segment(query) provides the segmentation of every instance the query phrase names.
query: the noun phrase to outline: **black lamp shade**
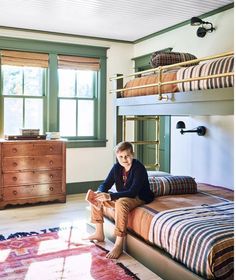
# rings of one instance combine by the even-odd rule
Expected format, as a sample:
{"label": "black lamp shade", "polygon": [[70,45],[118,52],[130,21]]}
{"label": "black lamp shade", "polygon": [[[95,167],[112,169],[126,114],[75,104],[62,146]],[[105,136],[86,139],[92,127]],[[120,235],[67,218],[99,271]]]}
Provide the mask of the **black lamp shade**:
{"label": "black lamp shade", "polygon": [[197,30],[197,36],[202,38],[206,35],[207,31],[207,29],[203,27],[199,27]]}
{"label": "black lamp shade", "polygon": [[178,121],[176,125],[176,128],[179,129],[185,129],[185,123],[182,121]]}
{"label": "black lamp shade", "polygon": [[202,24],[203,22],[200,18],[196,17],[192,17],[191,20],[191,25],[194,26],[198,26]]}

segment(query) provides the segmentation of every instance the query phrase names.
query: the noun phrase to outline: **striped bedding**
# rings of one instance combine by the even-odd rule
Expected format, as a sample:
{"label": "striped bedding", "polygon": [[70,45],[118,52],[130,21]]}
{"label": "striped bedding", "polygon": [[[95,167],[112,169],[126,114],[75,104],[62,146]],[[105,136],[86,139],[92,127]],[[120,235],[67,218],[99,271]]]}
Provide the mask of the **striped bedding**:
{"label": "striped bedding", "polygon": [[154,244],[162,248],[166,251],[176,260],[182,263],[195,273],[207,279],[233,279],[233,247],[234,241],[233,237],[234,233],[233,216],[233,212],[234,206],[233,202],[224,202],[213,205],[207,205],[169,210],[156,214],[152,220],[149,232],[149,241]]}
{"label": "striped bedding", "polygon": [[[218,74],[232,72],[234,71],[234,57],[232,56],[223,58],[217,59],[204,63],[195,66],[187,67],[182,68],[177,71],[177,80],[180,80],[193,77],[201,77]],[[229,87],[233,87],[234,81],[234,76],[225,76],[227,77],[214,78],[196,81],[186,82],[182,83],[178,83],[178,91],[182,92],[183,91],[189,91],[207,89],[222,88]]]}
{"label": "striped bedding", "polygon": [[[136,208],[129,213],[128,226],[129,231],[136,235],[142,240],[147,243],[161,248],[161,244],[156,244],[151,236],[153,233],[155,236],[155,231],[157,227],[156,223],[154,227],[154,222],[157,217],[163,213],[170,211],[177,210],[185,208],[193,208],[204,207],[201,205],[212,205],[221,204],[229,201],[233,201],[234,197],[234,192],[231,190],[206,184],[197,183],[197,193],[188,193],[173,195],[169,195],[157,196],[154,201],[150,203]],[[204,261],[211,263],[211,271],[207,274],[218,276],[216,270],[219,270],[213,259],[212,260],[213,255],[208,257],[210,258]],[[109,220],[114,220],[114,210],[110,208],[104,208],[104,213]],[[195,272],[196,270],[190,266],[189,269]],[[199,272],[200,276],[206,273],[204,272]],[[229,252],[228,257],[231,258],[230,254],[233,252]],[[233,279],[233,275],[232,277],[228,279]],[[203,266],[207,266],[206,264]],[[227,259],[226,262],[227,265]]]}

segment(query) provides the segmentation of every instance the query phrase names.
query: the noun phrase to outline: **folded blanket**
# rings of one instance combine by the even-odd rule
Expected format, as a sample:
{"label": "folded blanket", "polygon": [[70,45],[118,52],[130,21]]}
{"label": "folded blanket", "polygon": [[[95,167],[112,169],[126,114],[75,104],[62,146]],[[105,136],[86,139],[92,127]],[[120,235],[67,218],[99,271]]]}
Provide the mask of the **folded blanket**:
{"label": "folded blanket", "polygon": [[234,251],[233,247],[234,243],[234,202],[225,202],[212,205],[206,205],[194,207],[190,207],[164,211],[155,215],[152,220],[149,232],[149,241],[167,251],[175,260],[179,261],[185,265],[191,270],[197,274],[207,279],[233,279],[234,255]]}

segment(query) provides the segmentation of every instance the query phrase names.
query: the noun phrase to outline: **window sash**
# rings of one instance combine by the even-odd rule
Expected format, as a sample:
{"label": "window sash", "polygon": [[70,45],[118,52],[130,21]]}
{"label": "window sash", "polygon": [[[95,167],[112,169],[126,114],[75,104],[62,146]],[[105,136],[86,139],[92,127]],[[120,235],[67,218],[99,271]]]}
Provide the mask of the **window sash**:
{"label": "window sash", "polygon": [[[16,123],[17,121],[19,125],[19,129],[25,127],[30,128],[28,127],[27,126],[27,121],[28,119],[26,114],[29,107],[27,106],[27,102],[35,100],[40,100],[42,105],[41,119],[41,123],[37,126],[40,130],[40,134],[44,132],[44,128],[45,126],[43,117],[44,113],[45,100],[45,96],[16,96],[6,95],[8,96],[3,96],[3,104],[6,106],[5,101],[8,102],[15,100],[14,102],[18,102],[18,106],[19,104],[21,107],[21,113],[19,110],[17,118],[14,114],[13,116],[16,117]],[[6,108],[4,110],[4,128],[5,126],[6,128],[6,123],[7,119],[5,117],[7,117],[8,114],[9,116],[10,122],[12,121],[12,115],[10,115],[5,111]],[[5,130],[5,134],[9,133],[5,127],[4,132]],[[14,132],[17,134],[19,134],[19,132]],[[35,112],[33,109],[33,113]],[[35,128],[37,128],[36,127],[32,127]]]}
{"label": "window sash", "polygon": [[[89,139],[94,139],[96,136],[96,119],[97,103],[97,99],[95,98],[89,98],[67,97],[58,97],[59,105],[59,127],[66,125],[61,123],[61,109],[64,104],[62,104],[63,101],[74,102],[74,111],[73,113],[73,109],[68,112],[74,114],[73,118],[74,122],[74,126],[73,131],[74,131],[74,135],[63,134],[63,132],[61,135],[69,139],[75,138],[80,139],[88,138]],[[79,124],[81,124],[81,122],[79,119],[79,113],[80,115],[79,109],[80,101],[94,102],[93,103],[92,109],[93,111],[93,115],[91,120],[93,125],[91,129],[92,133],[93,134],[87,135],[80,135],[79,130]]]}
{"label": "window sash", "polygon": [[[33,89],[35,84],[35,78],[37,81],[36,86],[38,91],[33,91],[31,95],[30,92],[26,92],[27,82],[28,81],[26,76],[27,69],[34,68],[32,65],[20,64],[12,58],[12,63],[8,63],[4,60],[3,67],[1,67],[2,77],[2,81],[3,83],[1,89],[2,93],[3,107],[3,111],[2,115],[4,120],[3,124],[4,134],[8,134],[14,131],[16,134],[19,129],[28,125],[31,123],[34,127],[36,125],[40,130],[41,134],[44,132],[45,122],[43,117],[45,113],[45,78],[46,73],[45,68],[40,65],[37,65],[37,69],[41,69],[35,73],[32,81],[33,83],[30,88]],[[13,87],[19,88],[21,90],[17,94],[13,94],[5,90],[4,91],[5,86],[9,81],[9,79],[4,79],[5,74],[5,70],[11,73],[11,69],[4,68],[4,66],[15,67],[19,70],[19,79],[14,83],[13,81]],[[6,108],[6,102],[12,102],[14,109],[14,104],[19,105],[19,112],[14,111],[10,115],[6,112],[11,110],[12,108]],[[40,100],[40,106],[36,106],[36,110],[33,109],[30,111],[27,105],[31,99],[34,105],[34,100]],[[7,126],[6,122],[12,122],[12,118],[13,118],[19,113],[19,116],[16,121],[12,125],[12,129]],[[26,52],[14,52],[19,56],[21,54]],[[34,116],[35,112],[38,116],[38,119]],[[40,109],[37,114],[37,109],[41,108]],[[22,62],[24,58],[23,56]],[[13,70],[16,68],[12,68]],[[12,53],[11,51],[8,52]]]}
{"label": "window sash", "polygon": [[[40,76],[40,78],[37,91],[33,94],[27,94],[27,80],[28,80],[26,72],[32,67],[26,66],[29,68],[27,68],[20,66],[10,65],[5,65],[5,67],[10,67],[15,66],[12,70],[20,70],[18,77],[18,81],[17,79],[13,84],[18,84],[17,90],[15,90],[15,94],[10,94],[5,92],[7,92],[5,84],[5,80],[7,80],[8,84],[8,85],[12,83],[8,81],[10,80],[9,76],[5,76],[5,70],[8,71],[12,72],[11,71],[11,69],[5,69],[3,65],[1,70],[2,72],[2,95],[7,96],[7,95],[12,96],[44,96],[45,94],[45,79],[46,71],[44,71],[44,68],[38,68],[40,67],[34,68],[39,70],[38,73]],[[31,90],[34,88],[30,86]]]}

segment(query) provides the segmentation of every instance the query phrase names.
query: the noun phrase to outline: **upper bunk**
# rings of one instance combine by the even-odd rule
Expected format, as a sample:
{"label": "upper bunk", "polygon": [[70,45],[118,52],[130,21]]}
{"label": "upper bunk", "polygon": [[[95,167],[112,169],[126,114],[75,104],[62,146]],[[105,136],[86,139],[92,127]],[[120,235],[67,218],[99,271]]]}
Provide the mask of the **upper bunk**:
{"label": "upper bunk", "polygon": [[[220,54],[181,62],[169,65],[160,66],[147,70],[134,73],[130,75],[117,75],[111,78],[113,82],[113,88],[110,92],[115,93],[115,104],[118,116],[160,115],[234,115],[234,60],[233,51]],[[123,87],[123,81],[133,76],[136,78],[130,80]]]}

